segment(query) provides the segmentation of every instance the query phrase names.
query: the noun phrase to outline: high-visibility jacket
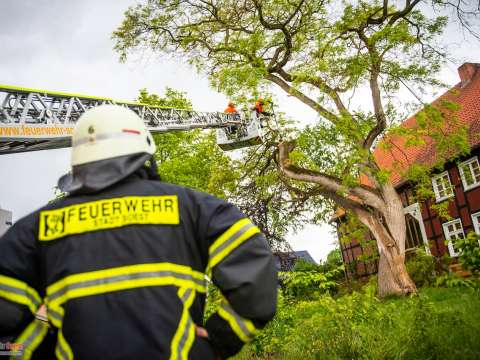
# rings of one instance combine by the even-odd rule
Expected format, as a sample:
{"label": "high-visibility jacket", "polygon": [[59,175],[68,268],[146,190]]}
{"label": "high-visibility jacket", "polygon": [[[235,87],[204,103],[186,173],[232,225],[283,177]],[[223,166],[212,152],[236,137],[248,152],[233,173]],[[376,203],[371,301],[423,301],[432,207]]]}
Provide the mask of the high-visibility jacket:
{"label": "high-visibility jacket", "polygon": [[235,107],[233,106],[229,106],[223,111],[226,113],[237,113],[237,111]]}
{"label": "high-visibility jacket", "polygon": [[260,101],[256,101],[255,106],[255,110],[256,110],[258,114],[260,114],[264,113],[263,104],[264,103]]}
{"label": "high-visibility jacket", "polygon": [[[257,227],[234,206],[213,196],[186,188],[148,179],[139,172],[98,193],[87,195],[72,195],[56,201],[16,222],[0,240],[0,341],[22,344],[23,356],[44,359],[50,343],[58,359],[214,359],[216,354],[224,358],[237,353],[275,314],[277,280],[273,257],[265,239]],[[207,287],[206,274],[222,292],[223,300],[218,310],[204,324],[203,317]],[[33,317],[42,303],[46,304],[49,326]],[[209,334],[209,340],[196,336],[195,325],[205,326]]]}

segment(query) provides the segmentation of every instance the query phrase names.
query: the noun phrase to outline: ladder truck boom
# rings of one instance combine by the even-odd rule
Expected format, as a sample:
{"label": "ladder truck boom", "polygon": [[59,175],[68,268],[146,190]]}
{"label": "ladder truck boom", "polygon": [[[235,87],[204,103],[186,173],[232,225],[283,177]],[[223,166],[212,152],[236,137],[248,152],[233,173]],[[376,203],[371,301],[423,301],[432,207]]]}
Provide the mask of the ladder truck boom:
{"label": "ladder truck boom", "polygon": [[93,107],[105,104],[114,104],[127,107],[138,114],[152,133],[157,133],[198,129],[217,129],[217,144],[224,150],[230,150],[261,143],[261,129],[257,116],[246,114],[230,114],[219,112],[202,112],[186,109],[178,109],[166,107],[154,106],[134,102],[120,101],[108,98],[24,88],[0,84],[0,155],[14,153],[67,147],[71,146],[71,136],[75,123],[84,112]]}

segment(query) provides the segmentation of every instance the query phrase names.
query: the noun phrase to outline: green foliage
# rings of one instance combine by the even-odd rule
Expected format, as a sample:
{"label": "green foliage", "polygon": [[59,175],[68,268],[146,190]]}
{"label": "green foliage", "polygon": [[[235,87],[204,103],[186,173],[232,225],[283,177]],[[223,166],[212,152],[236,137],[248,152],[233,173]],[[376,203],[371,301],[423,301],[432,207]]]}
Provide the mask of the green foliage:
{"label": "green foliage", "polygon": [[[227,198],[234,190],[239,179],[239,173],[234,171],[232,161],[216,144],[215,134],[211,131],[203,131],[198,130],[194,131],[159,134],[155,134],[154,138],[157,146],[157,151],[155,155],[162,180],[167,182],[190,187],[213,194],[220,197]],[[156,94],[150,94],[147,90],[142,89],[138,98],[139,102],[150,105],[171,107],[183,109],[191,109],[192,105],[186,94],[167,87],[163,97]]]}
{"label": "green foliage", "polygon": [[324,270],[328,271],[339,267],[343,265],[343,260],[340,248],[336,246],[336,248],[332,250],[327,254],[327,258],[326,259],[322,264],[324,268]]}
{"label": "green foliage", "polygon": [[204,314],[204,320],[206,321],[210,316],[216,312],[219,307],[222,300],[222,296],[220,290],[211,282],[209,282],[207,287],[207,291],[206,304]]}
{"label": "green foliage", "polygon": [[459,250],[459,261],[463,268],[472,272],[473,273],[480,274],[480,236],[473,232],[469,232],[465,238],[456,240],[455,245]]}
{"label": "green foliage", "polygon": [[449,208],[451,201],[445,201],[445,200],[439,203],[435,203],[430,205],[431,210],[435,212],[442,221],[447,221],[454,220],[449,211]]}
{"label": "green foliage", "polygon": [[164,96],[162,97],[156,94],[149,93],[146,89],[141,89],[139,96],[137,99],[138,102],[144,104],[153,105],[161,107],[168,107],[177,109],[181,109],[192,110],[192,104],[190,100],[186,97],[186,93],[174,89],[169,87],[165,88]]}
{"label": "green foliage", "polygon": [[324,261],[319,264],[312,263],[300,258],[295,263],[293,271],[309,271],[324,272],[328,272],[336,269],[343,266],[343,261],[341,251],[338,247],[329,252],[325,261]]}
{"label": "green foliage", "polygon": [[326,295],[313,301],[293,302],[282,300],[276,317],[257,338],[238,355],[235,359],[374,359],[475,359],[480,351],[480,299],[478,291],[466,289],[427,289],[422,289],[419,296],[380,301],[370,294],[355,293],[336,299]]}
{"label": "green foliage", "polygon": [[309,262],[303,259],[297,259],[294,266],[293,271],[298,272],[306,272],[310,271],[317,272],[321,271],[320,265]]}
{"label": "green foliage", "polygon": [[406,267],[409,274],[412,279],[418,287],[430,286],[434,285],[435,281],[435,276],[436,262],[435,258],[431,255],[426,253],[424,249],[416,249],[414,254],[406,261]]}
{"label": "green foliage", "polygon": [[480,284],[472,279],[466,279],[455,274],[456,273],[450,273],[452,274],[447,274],[436,277],[435,284],[436,287],[455,288],[466,288],[475,289],[480,288]]}
{"label": "green foliage", "polygon": [[358,217],[354,213],[349,211],[340,224],[339,229],[340,242],[347,246],[354,241],[358,243],[363,250],[362,254],[356,257],[354,261],[350,261],[347,265],[352,273],[356,273],[356,265],[358,262],[369,263],[378,259],[379,255],[378,253],[376,240],[372,238],[371,234],[367,227],[359,221]]}
{"label": "green foliage", "polygon": [[334,293],[338,287],[338,283],[336,280],[340,274],[343,274],[343,267],[339,267],[327,272],[322,272],[318,265],[317,268],[303,269],[289,272],[283,274],[283,292],[286,297],[304,299],[317,297],[321,294],[328,293]]}
{"label": "green foliage", "polygon": [[[347,188],[358,185],[360,173],[365,173],[365,164],[372,160],[370,150],[361,146],[368,135],[380,120],[378,110],[368,106],[350,105],[350,100],[371,84],[372,77],[380,77],[384,113],[388,123],[397,123],[405,117],[397,108],[401,108],[395,96],[402,86],[422,94],[425,88],[441,85],[435,77],[444,59],[436,41],[448,22],[446,17],[431,14],[415,6],[402,12],[401,4],[389,4],[384,10],[378,1],[347,2],[331,7],[329,2],[310,0],[298,2],[272,0],[239,2],[231,0],[211,2],[171,2],[158,0],[140,3],[127,9],[122,23],[113,35],[116,49],[124,60],[130,52],[146,47],[158,52],[188,59],[200,72],[209,74],[211,84],[218,90],[235,97],[244,99],[273,83],[309,106],[319,114],[321,119],[315,125],[305,128],[298,139],[298,148],[292,156],[294,163],[338,178]],[[419,117],[419,126],[415,127],[416,133],[408,142],[419,142],[426,131],[437,142],[439,149],[447,149],[454,143],[465,144],[460,131],[453,140],[441,135],[441,128],[444,121],[443,113],[427,105]],[[381,183],[388,183],[389,174],[371,165],[367,171]],[[444,107],[452,113],[455,109],[453,103],[446,103]]]}
{"label": "green foliage", "polygon": [[342,244],[346,245],[350,244],[353,240],[360,241],[366,237],[366,235],[369,231],[367,227],[359,221],[358,217],[357,217],[351,212],[347,212],[346,216],[342,220],[340,224],[338,229],[339,233],[339,239]]}

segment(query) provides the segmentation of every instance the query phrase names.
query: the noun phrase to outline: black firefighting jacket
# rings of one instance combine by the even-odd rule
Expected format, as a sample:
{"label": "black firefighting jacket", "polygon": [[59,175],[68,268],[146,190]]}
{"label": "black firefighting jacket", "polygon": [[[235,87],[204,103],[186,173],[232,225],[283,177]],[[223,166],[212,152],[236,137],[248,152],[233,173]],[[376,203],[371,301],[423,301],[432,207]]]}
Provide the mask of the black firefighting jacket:
{"label": "black firefighting jacket", "polygon": [[[46,359],[50,347],[58,359],[212,359],[219,355],[223,358],[236,354],[273,316],[276,308],[276,272],[271,252],[260,230],[234,206],[215,197],[186,188],[148,179],[139,172],[96,194],[67,196],[21,219],[0,239],[0,344],[14,344],[26,357]],[[218,311],[203,323],[206,288],[206,274],[222,292],[223,299]],[[47,306],[49,323],[35,320],[34,315],[43,303]],[[194,325],[205,326],[209,334],[209,339],[198,337]]]}

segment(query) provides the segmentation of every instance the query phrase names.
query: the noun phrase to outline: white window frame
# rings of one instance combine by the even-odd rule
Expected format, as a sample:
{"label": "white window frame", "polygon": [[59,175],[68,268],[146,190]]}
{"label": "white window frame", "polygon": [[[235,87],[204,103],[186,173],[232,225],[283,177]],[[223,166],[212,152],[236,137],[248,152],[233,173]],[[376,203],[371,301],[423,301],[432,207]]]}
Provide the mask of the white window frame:
{"label": "white window frame", "polygon": [[[480,212],[475,213],[471,214],[472,221],[474,228],[475,232],[480,235]],[[478,219],[477,221],[475,220]]]}
{"label": "white window frame", "polygon": [[[471,214],[472,222],[474,227],[474,231],[479,235],[480,235],[480,212],[475,213]],[[479,240],[479,247],[480,245],[480,238]]]}
{"label": "white window frame", "polygon": [[[440,174],[436,175],[432,178],[432,184],[436,199],[437,203],[452,197],[454,197],[455,191],[451,182],[451,180],[448,171],[445,171]],[[446,173],[448,180],[450,188],[452,192],[449,195],[441,197],[438,190],[437,182],[436,180],[445,176]]]}
{"label": "white window frame", "polygon": [[451,257],[457,257],[460,253],[456,252],[453,246],[453,242],[451,240],[451,235],[453,234],[448,233],[448,226],[452,224],[459,223],[460,223],[462,234],[464,238],[465,236],[464,230],[462,222],[460,218],[456,219],[442,224],[442,225],[444,233],[445,239],[448,240],[448,249]]}
{"label": "white window frame", "polygon": [[410,214],[411,216],[417,220],[419,224],[423,242],[424,242],[424,246],[426,253],[431,254],[431,253],[428,241],[424,224],[421,212],[419,202],[412,204],[404,208],[404,215]]}
{"label": "white window frame", "polygon": [[[476,162],[480,167],[480,163],[477,156],[474,156],[474,157],[467,160],[459,164],[458,167],[463,186],[465,191],[475,188],[479,186],[480,186],[480,182],[477,182],[470,185],[467,184],[466,181],[465,175],[463,170],[463,166],[468,165],[468,167],[471,163]],[[470,166],[469,169],[470,171]]]}

